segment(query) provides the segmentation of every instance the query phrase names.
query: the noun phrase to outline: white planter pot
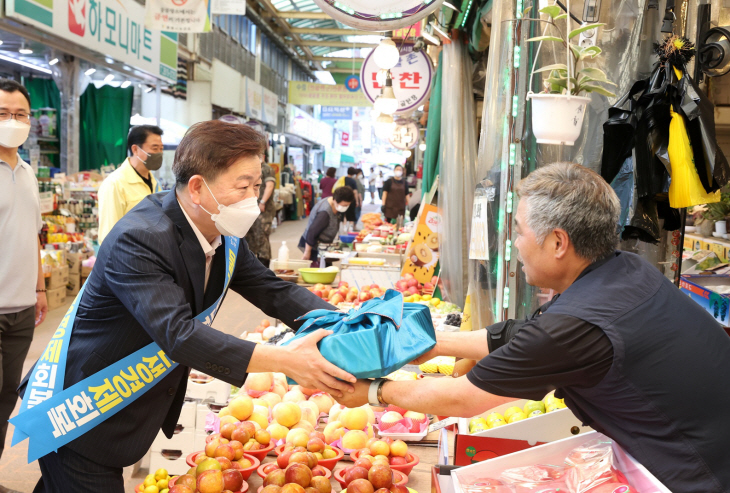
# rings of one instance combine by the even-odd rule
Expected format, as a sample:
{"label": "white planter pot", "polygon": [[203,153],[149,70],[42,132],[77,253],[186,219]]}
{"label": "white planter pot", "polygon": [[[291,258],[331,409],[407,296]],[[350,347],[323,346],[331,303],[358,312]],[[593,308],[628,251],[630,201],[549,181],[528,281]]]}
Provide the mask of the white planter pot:
{"label": "white planter pot", "polygon": [[581,132],[586,105],[592,100],[588,97],[551,94],[528,94],[528,99],[532,99],[532,127],[537,143],[546,144],[553,144],[574,145]]}
{"label": "white planter pot", "polygon": [[725,220],[721,221],[719,221],[715,222],[715,232],[721,235],[727,234],[727,225]]}

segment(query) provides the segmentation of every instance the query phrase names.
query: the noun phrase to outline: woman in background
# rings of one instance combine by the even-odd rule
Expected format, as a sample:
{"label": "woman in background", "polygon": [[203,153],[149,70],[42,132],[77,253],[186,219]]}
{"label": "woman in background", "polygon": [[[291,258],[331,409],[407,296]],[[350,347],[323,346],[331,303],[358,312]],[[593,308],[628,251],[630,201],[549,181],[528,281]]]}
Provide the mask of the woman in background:
{"label": "woman in background", "polygon": [[341,186],[334,191],[333,196],[324,199],[317,203],[310,214],[307,226],[299,242],[298,247],[303,253],[302,259],[312,261],[312,266],[318,267],[319,245],[332,243],[339,233],[340,223],[344,218],[344,214],[355,199],[354,191],[349,186]]}
{"label": "woman in background", "polygon": [[321,181],[319,185],[320,186],[321,194],[321,199],[327,198],[332,196],[332,189],[337,180],[335,176],[337,171],[335,167],[331,167],[327,169],[326,175]]}
{"label": "woman in background", "polygon": [[398,164],[394,169],[394,176],[386,181],[383,185],[382,201],[383,201],[382,211],[388,221],[394,220],[401,216],[405,216],[406,208],[411,193],[404,177],[404,167]]}

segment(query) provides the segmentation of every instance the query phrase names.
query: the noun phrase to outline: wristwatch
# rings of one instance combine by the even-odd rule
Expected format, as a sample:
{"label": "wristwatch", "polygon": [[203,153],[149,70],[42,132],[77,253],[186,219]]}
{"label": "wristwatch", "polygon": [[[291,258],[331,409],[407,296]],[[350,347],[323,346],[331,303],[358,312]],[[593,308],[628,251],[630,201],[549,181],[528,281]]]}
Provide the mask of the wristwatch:
{"label": "wristwatch", "polygon": [[370,405],[376,407],[381,407],[386,404],[383,400],[382,395],[382,387],[386,380],[381,378],[373,380],[369,387],[368,394],[368,400]]}

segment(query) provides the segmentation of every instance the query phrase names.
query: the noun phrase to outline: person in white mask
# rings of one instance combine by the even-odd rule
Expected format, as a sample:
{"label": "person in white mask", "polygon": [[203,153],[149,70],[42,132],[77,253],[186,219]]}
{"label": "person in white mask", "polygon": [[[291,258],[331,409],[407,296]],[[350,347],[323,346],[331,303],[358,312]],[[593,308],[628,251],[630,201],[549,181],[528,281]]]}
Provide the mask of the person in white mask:
{"label": "person in white mask", "polygon": [[311,260],[318,268],[319,244],[331,243],[336,239],[340,224],[345,218],[345,214],[350,206],[356,199],[354,190],[348,186],[343,186],[336,189],[331,197],[322,200],[315,205],[310,214],[307,226],[299,242],[298,247],[303,253],[302,260]]}
{"label": "person in white mask", "polygon": [[266,314],[295,329],[302,325],[295,320],[313,309],[336,309],[305,289],[278,278],[258,261],[242,239],[260,212],[257,202],[261,181],[261,158],[267,146],[266,138],[250,126],[214,120],[192,125],[178,146],[172,168],[176,181],[175,190],[149,195],[119,221],[102,244],[80,300],[69,343],[64,388],[70,387],[154,342],[178,365],[136,400],[65,445],[39,459],[42,478],[35,491],[50,492],[89,492],[124,493],[123,467],[137,462],[146,454],[161,429],[171,438],[183,405],[190,368],[200,371],[241,388],[250,372],[283,372],[305,388],[320,389],[338,396],[353,389],[355,378],[322,358],[316,343],[331,332],[322,330],[284,347],[259,344],[240,339],[240,326],[227,326],[214,318],[228,289],[235,291]]}
{"label": "person in white mask", "polygon": [[[40,263],[38,234],[43,224],[41,218],[38,185],[34,171],[18,154],[18,148],[27,140],[30,129],[30,98],[26,88],[12,80],[0,79],[0,235],[3,239],[0,257],[0,457],[3,451],[9,418],[16,405],[18,396],[17,389],[22,373],[23,364],[33,338],[34,328],[44,320],[47,312],[47,301],[43,274]],[[6,493],[14,491],[0,485],[0,493]]]}
{"label": "person in white mask", "polygon": [[98,192],[99,212],[99,230],[98,239],[100,244],[118,221],[148,195],[160,191],[156,179],[151,172],[159,170],[163,163],[163,144],[162,139],[163,131],[160,127],[151,125],[139,125],[131,128],[127,141],[127,146],[130,156],[113,172],[102,182]]}

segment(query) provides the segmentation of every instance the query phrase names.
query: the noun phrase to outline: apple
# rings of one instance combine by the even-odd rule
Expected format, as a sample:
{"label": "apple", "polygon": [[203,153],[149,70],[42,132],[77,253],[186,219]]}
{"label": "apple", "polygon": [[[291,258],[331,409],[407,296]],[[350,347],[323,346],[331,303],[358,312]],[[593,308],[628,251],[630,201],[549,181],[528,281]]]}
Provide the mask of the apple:
{"label": "apple", "polygon": [[305,488],[310,485],[312,477],[312,472],[310,468],[304,464],[294,463],[288,466],[285,471],[285,475],[286,483],[295,483]]}
{"label": "apple", "polygon": [[390,459],[390,464],[393,465],[404,465],[408,463],[407,459],[405,457],[397,456],[392,456]]}
{"label": "apple", "polygon": [[374,488],[370,481],[366,479],[354,479],[347,487],[348,493],[374,493]]}
{"label": "apple", "polygon": [[234,469],[230,469],[223,472],[223,476],[224,488],[231,491],[240,491],[243,484],[243,477],[240,471]]}
{"label": "apple", "polygon": [[351,303],[357,300],[358,296],[358,293],[356,292],[352,292],[352,291],[346,294],[345,300],[346,302]]}
{"label": "apple", "polygon": [[360,479],[367,479],[368,475],[368,470],[362,467],[357,466],[353,466],[345,470],[346,471],[344,475],[345,484],[346,488],[349,487],[349,484],[354,481]]}
{"label": "apple", "polygon": [[338,284],[338,288],[345,287],[345,288],[349,288],[349,283],[344,281],[340,281]]}
{"label": "apple", "polygon": [[224,488],[223,472],[219,470],[207,470],[198,475],[197,480],[197,489],[199,493],[220,493]]}
{"label": "apple", "polygon": [[393,483],[393,473],[389,465],[383,464],[374,464],[368,474],[368,479],[374,488],[380,489],[381,488],[389,488]]}

